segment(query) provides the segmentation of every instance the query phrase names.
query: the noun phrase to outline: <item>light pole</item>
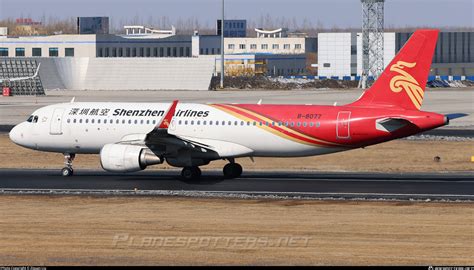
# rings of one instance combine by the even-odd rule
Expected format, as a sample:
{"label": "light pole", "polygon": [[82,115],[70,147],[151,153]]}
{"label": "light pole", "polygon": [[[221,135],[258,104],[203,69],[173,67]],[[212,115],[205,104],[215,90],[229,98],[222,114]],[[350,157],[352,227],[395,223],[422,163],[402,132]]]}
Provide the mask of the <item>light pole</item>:
{"label": "light pole", "polygon": [[224,87],[224,0],[222,0],[222,10],[221,29],[221,69],[220,84],[220,88],[223,89]]}

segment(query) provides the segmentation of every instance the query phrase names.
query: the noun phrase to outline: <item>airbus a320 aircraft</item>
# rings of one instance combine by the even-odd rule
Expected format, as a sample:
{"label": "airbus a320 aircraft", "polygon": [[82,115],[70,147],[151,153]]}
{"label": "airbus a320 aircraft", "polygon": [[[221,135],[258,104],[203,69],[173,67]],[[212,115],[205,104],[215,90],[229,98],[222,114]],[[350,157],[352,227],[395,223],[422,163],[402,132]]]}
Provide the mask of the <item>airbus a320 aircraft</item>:
{"label": "airbus a320 aircraft", "polygon": [[354,149],[412,135],[448,124],[449,119],[460,115],[444,115],[420,110],[439,30],[418,30],[409,40],[375,83],[355,102],[342,106],[227,104],[187,104],[176,101],[169,103],[87,103],[72,102],[47,106],[36,110],[26,121],[15,126],[9,134],[12,141],[19,145],[36,150],[63,153],[66,160],[66,167],[62,169],[62,176],[71,176],[73,172],[72,163],[76,154],[99,154],[103,169],[113,172],[131,172],[144,170],[147,166],[166,162],[172,166],[183,168],[181,174],[184,179],[198,179],[202,173],[198,166],[206,165],[215,160],[224,159],[230,162],[222,169],[226,178],[240,177],[243,168],[234,160],[241,157],[296,157],[326,154]]}

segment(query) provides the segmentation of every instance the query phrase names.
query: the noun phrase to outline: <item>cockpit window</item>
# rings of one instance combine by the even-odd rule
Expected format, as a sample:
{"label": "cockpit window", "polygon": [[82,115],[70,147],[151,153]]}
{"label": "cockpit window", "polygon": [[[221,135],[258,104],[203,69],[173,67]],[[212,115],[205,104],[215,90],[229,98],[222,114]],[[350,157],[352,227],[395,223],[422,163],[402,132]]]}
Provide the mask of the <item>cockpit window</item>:
{"label": "cockpit window", "polygon": [[37,123],[38,121],[38,116],[32,115],[27,119],[27,122],[33,123]]}

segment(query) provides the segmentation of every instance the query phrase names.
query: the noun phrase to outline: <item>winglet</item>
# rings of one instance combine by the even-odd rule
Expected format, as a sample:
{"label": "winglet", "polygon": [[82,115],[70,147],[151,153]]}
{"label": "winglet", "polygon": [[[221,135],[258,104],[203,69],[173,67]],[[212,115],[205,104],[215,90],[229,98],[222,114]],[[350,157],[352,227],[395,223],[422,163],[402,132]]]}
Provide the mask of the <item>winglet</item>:
{"label": "winglet", "polygon": [[159,129],[168,129],[168,128],[175,113],[176,108],[178,103],[178,100],[174,100],[171,106],[167,112],[165,116],[161,122],[158,126]]}

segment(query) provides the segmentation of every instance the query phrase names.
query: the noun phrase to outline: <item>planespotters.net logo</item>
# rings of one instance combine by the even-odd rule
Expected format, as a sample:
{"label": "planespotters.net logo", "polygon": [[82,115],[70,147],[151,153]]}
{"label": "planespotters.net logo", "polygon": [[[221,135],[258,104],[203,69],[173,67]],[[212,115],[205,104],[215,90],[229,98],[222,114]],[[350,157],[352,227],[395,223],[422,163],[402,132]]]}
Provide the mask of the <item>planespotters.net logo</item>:
{"label": "planespotters.net logo", "polygon": [[133,236],[127,233],[113,235],[112,246],[116,248],[136,247],[137,248],[157,248],[170,247],[174,248],[178,247],[189,248],[218,248],[241,249],[273,248],[296,247],[308,247],[311,237],[299,236],[265,237],[241,236],[139,236]]}

